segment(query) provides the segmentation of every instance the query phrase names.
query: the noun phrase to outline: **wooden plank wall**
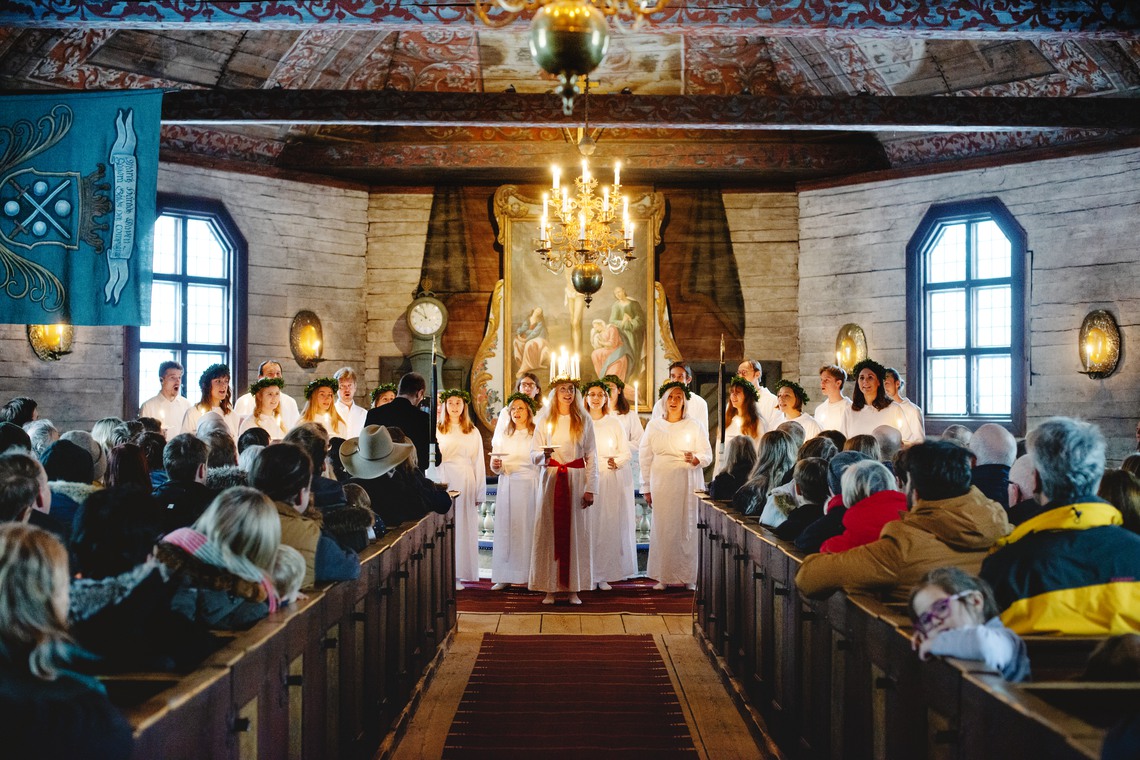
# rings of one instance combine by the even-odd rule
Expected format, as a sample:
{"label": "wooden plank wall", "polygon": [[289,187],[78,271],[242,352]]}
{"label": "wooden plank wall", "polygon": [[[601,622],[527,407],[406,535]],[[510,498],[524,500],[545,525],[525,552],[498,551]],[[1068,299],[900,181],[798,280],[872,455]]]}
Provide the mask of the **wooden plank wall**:
{"label": "wooden plank wall", "polygon": [[[1136,219],[1140,217],[1140,149],[804,192],[799,195],[800,258],[799,325],[801,383],[815,385],[817,366],[833,357],[836,333],[842,324],[852,321],[865,327],[871,356],[889,365],[905,369],[905,247],[930,204],[997,196],[1026,230],[1032,257],[1029,316],[1031,374],[1027,414],[1029,428],[1053,415],[1078,416],[1100,424],[1109,440],[1109,460],[1116,462],[1135,449],[1134,428],[1140,409],[1140,373],[1130,349],[1140,337],[1140,255],[1136,235]],[[1080,374],[1077,340],[1081,321],[1086,312],[1100,307],[1114,312],[1121,327],[1125,346],[1121,368],[1110,378],[1094,381]]]}
{"label": "wooden plank wall", "polygon": [[378,368],[377,357],[405,355],[412,349],[412,338],[403,315],[418,287],[433,196],[431,188],[399,192],[373,192],[369,197],[363,307],[360,312],[364,317],[367,336],[364,361],[366,383],[358,387],[364,399],[360,402],[367,406],[367,391],[378,383]]}
{"label": "wooden plank wall", "polygon": [[[743,293],[745,310],[744,353],[748,358],[780,360],[786,376],[795,376],[799,362],[799,327],[798,323],[799,275],[798,270],[799,244],[798,201],[795,193],[723,193],[723,199]],[[727,363],[738,362],[740,357],[726,357]],[[805,385],[810,396],[813,385]]]}

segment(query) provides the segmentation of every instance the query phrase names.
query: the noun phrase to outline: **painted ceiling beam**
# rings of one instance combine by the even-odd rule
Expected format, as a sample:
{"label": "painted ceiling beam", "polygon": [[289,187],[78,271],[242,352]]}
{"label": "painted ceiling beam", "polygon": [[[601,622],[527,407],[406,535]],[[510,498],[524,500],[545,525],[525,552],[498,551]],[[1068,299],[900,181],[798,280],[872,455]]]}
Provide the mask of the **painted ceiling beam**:
{"label": "painted ceiling beam", "polygon": [[[764,130],[945,131],[993,131],[1074,128],[1135,130],[1140,123],[1140,98],[883,97],[871,96],[777,97],[739,96],[598,95],[590,98],[590,122],[596,127]],[[559,99],[552,95],[515,93],[455,93],[394,91],[241,90],[190,90],[166,94],[163,105],[163,124],[234,125],[246,124],[323,125],[521,127],[576,127],[582,123],[577,116],[564,117]]]}
{"label": "painted ceiling beam", "polygon": [[[1140,34],[1140,4],[1132,0],[1009,0],[983,3],[976,0],[916,0],[912,2],[821,2],[817,0],[673,0],[640,31],[673,34],[723,34],[757,36],[817,36],[821,34],[896,35],[935,37],[996,37],[1011,35],[1029,39],[1056,36],[1135,40]],[[465,26],[478,30],[488,28],[477,21],[470,0],[393,0],[385,3],[356,0],[265,0],[261,2],[204,2],[192,0],[6,0],[0,9],[0,27],[105,27],[231,29],[293,29],[316,25],[387,29]],[[506,28],[523,29],[530,15],[507,22]]]}
{"label": "painted ceiling beam", "polygon": [[[614,158],[621,160],[625,172],[682,170],[732,172],[819,172],[830,174],[863,171],[885,167],[887,162],[875,145],[858,143],[827,144],[784,142],[705,142],[611,143],[608,147],[603,140],[591,160],[595,166],[609,166]],[[275,164],[280,168],[299,171],[328,172],[392,170],[407,171],[450,170],[494,170],[503,169],[545,172],[553,162],[571,167],[582,159],[574,146],[543,143],[348,143],[338,144],[297,142],[287,145]]]}

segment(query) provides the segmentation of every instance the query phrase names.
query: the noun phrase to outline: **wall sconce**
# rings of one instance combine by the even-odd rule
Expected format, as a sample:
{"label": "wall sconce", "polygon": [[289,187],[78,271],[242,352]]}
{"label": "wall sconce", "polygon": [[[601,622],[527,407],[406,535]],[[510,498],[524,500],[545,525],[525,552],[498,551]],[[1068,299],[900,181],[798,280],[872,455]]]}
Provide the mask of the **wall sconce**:
{"label": "wall sconce", "polygon": [[1119,364],[1121,345],[1121,337],[1117,323],[1112,314],[1104,310],[1094,310],[1086,315],[1080,328],[1078,348],[1083,369],[1081,373],[1095,379],[1103,379],[1113,374]]}
{"label": "wall sconce", "polygon": [[290,329],[290,346],[293,356],[300,367],[310,369],[315,367],[321,362],[325,361],[321,356],[323,349],[323,332],[320,320],[315,313],[303,309],[294,316]]}
{"label": "wall sconce", "polygon": [[71,353],[74,339],[74,326],[65,323],[50,325],[27,325],[27,331],[28,341],[37,357],[42,361],[59,361],[63,356]]}
{"label": "wall sconce", "polygon": [[836,364],[842,368],[850,377],[855,365],[867,358],[867,344],[864,330],[858,325],[849,322],[841,328],[836,338]]}

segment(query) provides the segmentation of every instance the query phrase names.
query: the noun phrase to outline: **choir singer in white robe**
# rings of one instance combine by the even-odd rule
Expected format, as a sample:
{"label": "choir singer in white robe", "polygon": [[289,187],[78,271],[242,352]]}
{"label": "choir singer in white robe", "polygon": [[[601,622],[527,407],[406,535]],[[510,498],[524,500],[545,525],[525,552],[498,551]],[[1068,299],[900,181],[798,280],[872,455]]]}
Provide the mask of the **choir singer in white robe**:
{"label": "choir singer in white robe", "polygon": [[508,420],[501,433],[497,433],[492,441],[491,470],[498,475],[498,483],[495,510],[495,534],[492,552],[492,590],[502,590],[511,584],[524,584],[528,583],[537,507],[537,493],[539,469],[532,461],[531,454],[535,426],[533,418],[536,405],[532,398],[524,393],[514,393],[507,400]]}
{"label": "choir singer in white robe", "polygon": [[712,451],[707,436],[693,420],[685,417],[685,406],[688,394],[688,385],[676,382],[662,384],[659,394],[665,401],[665,417],[650,420],[643,436],[640,451],[642,482],[648,486],[643,493],[653,512],[647,575],[658,581],[654,589],[663,590],[668,584],[682,584],[695,589],[698,541],[696,527],[697,499],[693,491],[703,486],[702,470],[712,459]]}
{"label": "choir singer in white robe", "polygon": [[610,581],[622,580],[636,574],[635,509],[632,471],[630,465],[631,456],[626,432],[617,415],[609,413],[609,393],[605,380],[597,380],[584,385],[587,408],[594,426],[598,466],[598,489],[594,505],[590,510],[591,522],[593,581],[602,592],[611,590]]}

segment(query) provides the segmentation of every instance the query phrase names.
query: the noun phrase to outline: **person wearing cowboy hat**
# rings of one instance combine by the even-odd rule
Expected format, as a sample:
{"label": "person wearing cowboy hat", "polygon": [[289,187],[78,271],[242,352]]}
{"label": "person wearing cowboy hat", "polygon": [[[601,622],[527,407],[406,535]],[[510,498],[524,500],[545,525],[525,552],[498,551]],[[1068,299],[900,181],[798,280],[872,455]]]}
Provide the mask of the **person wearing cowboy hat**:
{"label": "person wearing cowboy hat", "polygon": [[394,526],[407,521],[421,519],[429,510],[445,513],[451,509],[451,500],[444,488],[427,479],[417,468],[415,447],[399,429],[378,425],[369,425],[362,430],[360,437],[347,440],[341,446],[339,452],[341,462],[352,477],[349,482],[360,485],[370,497],[372,510],[378,514],[386,526]]}

